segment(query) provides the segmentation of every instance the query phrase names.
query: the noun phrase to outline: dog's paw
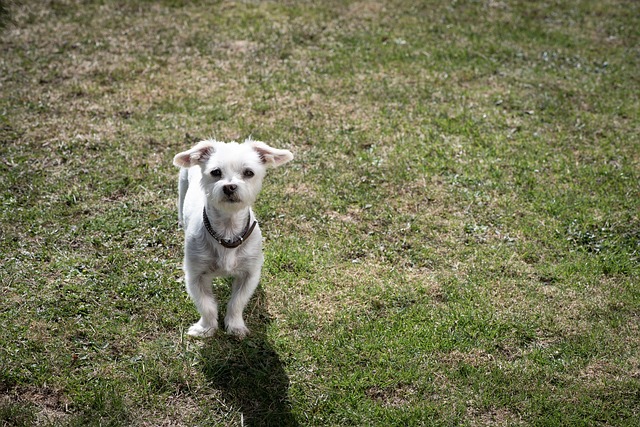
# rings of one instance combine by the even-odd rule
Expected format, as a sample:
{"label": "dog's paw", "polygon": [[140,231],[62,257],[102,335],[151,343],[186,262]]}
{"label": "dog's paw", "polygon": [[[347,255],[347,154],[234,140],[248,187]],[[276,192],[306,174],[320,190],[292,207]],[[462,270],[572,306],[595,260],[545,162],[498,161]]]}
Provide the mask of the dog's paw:
{"label": "dog's paw", "polygon": [[217,328],[213,327],[203,327],[200,323],[196,323],[191,326],[187,332],[187,335],[198,338],[205,338],[213,336],[215,333]]}
{"label": "dog's paw", "polygon": [[249,329],[245,326],[242,327],[234,328],[232,328],[228,327],[226,330],[228,334],[234,336],[239,339],[243,339],[244,338],[250,333]]}
{"label": "dog's paw", "polygon": [[227,334],[232,335],[240,339],[246,337],[250,332],[248,328],[245,325],[243,321],[238,322],[228,322],[226,325],[226,330]]}

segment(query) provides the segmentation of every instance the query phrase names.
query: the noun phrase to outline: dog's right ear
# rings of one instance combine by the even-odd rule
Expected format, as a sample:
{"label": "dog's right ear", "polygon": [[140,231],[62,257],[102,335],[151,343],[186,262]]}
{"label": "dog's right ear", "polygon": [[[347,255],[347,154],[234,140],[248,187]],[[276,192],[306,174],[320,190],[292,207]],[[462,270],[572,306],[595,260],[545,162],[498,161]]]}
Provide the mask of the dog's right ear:
{"label": "dog's right ear", "polygon": [[179,153],[174,157],[173,162],[175,166],[188,168],[202,162],[206,161],[215,151],[213,141],[202,141],[189,150]]}

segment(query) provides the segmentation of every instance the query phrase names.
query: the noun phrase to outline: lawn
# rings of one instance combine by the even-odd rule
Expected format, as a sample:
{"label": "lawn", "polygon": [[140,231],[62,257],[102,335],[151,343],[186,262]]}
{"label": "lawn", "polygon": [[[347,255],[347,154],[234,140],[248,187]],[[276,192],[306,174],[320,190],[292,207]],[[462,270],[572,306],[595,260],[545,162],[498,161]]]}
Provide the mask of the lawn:
{"label": "lawn", "polygon": [[[410,426],[638,426],[640,422],[640,2],[627,0],[511,1],[396,1],[0,0],[0,387],[0,426]],[[220,332],[211,339],[195,340],[184,332],[199,317],[184,288],[181,268],[183,236],[176,222],[177,172],[171,158],[201,139],[242,140],[250,136],[295,153],[294,161],[269,173],[255,210],[261,221],[266,259],[260,286],[244,313],[252,334],[241,342]],[[229,281],[213,283],[223,305],[229,297]]]}

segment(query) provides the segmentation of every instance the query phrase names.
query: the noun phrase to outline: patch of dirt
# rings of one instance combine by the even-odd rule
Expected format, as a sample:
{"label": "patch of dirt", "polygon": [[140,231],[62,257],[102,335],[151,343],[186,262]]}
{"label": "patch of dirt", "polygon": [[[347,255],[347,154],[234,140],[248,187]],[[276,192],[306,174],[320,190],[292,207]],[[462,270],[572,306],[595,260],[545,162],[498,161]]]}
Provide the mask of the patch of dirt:
{"label": "patch of dirt", "polygon": [[478,411],[473,408],[469,408],[468,413],[472,419],[470,424],[473,426],[508,426],[521,425],[522,421],[520,417],[505,408],[491,408],[490,410],[483,412]]}
{"label": "patch of dirt", "polygon": [[372,19],[377,17],[386,10],[382,3],[370,1],[362,1],[351,4],[349,8],[346,15],[349,18],[353,18]]}
{"label": "patch of dirt", "polygon": [[69,410],[68,406],[70,402],[66,397],[61,390],[45,387],[26,386],[28,387],[19,386],[10,390],[3,391],[4,396],[0,397],[0,402],[5,403],[14,403],[29,404],[36,407],[38,424],[45,422],[60,421],[69,415]]}
{"label": "patch of dirt", "polygon": [[399,385],[381,388],[376,386],[371,387],[366,390],[366,395],[371,399],[386,407],[401,407],[410,404],[417,392],[413,386],[405,384],[399,384]]}

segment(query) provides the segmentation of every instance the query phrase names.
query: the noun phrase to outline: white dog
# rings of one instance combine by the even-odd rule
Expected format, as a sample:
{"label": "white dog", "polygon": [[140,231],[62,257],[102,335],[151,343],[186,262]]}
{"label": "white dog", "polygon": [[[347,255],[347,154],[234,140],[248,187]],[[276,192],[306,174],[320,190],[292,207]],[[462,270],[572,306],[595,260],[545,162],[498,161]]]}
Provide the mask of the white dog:
{"label": "white dog", "polygon": [[258,285],[263,261],[261,232],[251,208],[260,190],[267,168],[279,166],[293,159],[293,154],[287,150],[274,149],[263,142],[248,140],[241,144],[234,142],[226,143],[213,140],[202,141],[189,150],[178,154],[174,158],[173,163],[181,168],[179,178],[179,221],[185,232],[184,265],[186,287],[201,316],[200,320],[189,328],[187,333],[192,336],[203,337],[213,336],[218,327],[218,309],[211,285],[214,276],[233,276],[234,280],[225,318],[226,332],[241,338],[249,333],[242,316],[244,308]]}

